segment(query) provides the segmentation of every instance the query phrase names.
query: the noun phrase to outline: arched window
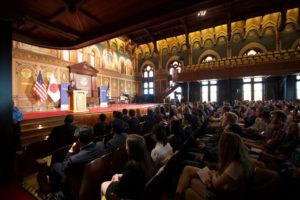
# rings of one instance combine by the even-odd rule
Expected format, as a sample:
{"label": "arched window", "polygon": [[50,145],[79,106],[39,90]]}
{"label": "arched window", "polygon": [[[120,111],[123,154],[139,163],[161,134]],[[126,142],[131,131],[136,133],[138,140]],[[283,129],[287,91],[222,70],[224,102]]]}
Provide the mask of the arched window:
{"label": "arched window", "polygon": [[204,57],[201,61],[201,63],[209,62],[217,60],[216,59],[216,57],[211,55],[208,55]]}
{"label": "arched window", "polygon": [[68,61],[69,61],[69,51],[67,50],[63,50],[63,60]]}
{"label": "arched window", "polygon": [[251,56],[256,55],[262,53],[260,49],[250,49],[246,51],[245,52],[243,55],[244,56]]}
{"label": "arched window", "polygon": [[147,64],[144,68],[143,73],[143,87],[144,95],[153,95],[154,93],[154,70],[152,66],[148,65]]}
{"label": "arched window", "polygon": [[79,64],[81,62],[83,62],[83,51],[84,50],[80,49],[78,51],[78,60]]}
{"label": "arched window", "polygon": [[180,62],[176,60],[174,61],[170,64],[169,73],[170,77],[171,75],[171,80],[169,80],[169,83],[170,87],[173,87],[175,84],[173,80],[175,70],[178,72],[176,73],[181,73],[182,69],[182,65],[181,62]]}
{"label": "arched window", "polygon": [[[169,73],[170,77],[169,84],[170,87],[174,87],[175,86],[175,82],[173,80],[174,74],[176,70],[178,72],[176,73],[181,73],[182,69],[182,63],[176,60],[172,62],[171,63],[169,69]],[[179,101],[180,103],[182,96],[182,89],[183,88],[179,87],[169,95],[171,101]]]}
{"label": "arched window", "polygon": [[90,62],[91,66],[95,67],[95,52],[93,49],[90,53]]}

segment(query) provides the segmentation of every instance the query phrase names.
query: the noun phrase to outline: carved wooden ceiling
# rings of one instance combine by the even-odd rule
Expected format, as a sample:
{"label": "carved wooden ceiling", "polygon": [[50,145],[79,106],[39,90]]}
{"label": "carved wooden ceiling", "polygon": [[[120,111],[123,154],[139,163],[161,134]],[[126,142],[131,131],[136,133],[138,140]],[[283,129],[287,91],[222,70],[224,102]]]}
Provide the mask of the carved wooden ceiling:
{"label": "carved wooden ceiling", "polygon": [[[290,8],[299,7],[300,0],[246,0],[153,0],[149,1],[143,0],[115,0],[111,1],[103,0],[53,0],[49,1],[41,0],[12,0],[10,1],[1,1],[0,14],[0,19],[8,20],[12,20],[13,36],[14,40],[39,46],[51,48],[68,49],[74,49],[83,47],[117,37],[121,37],[138,45],[158,41],[162,39],[180,35],[188,35],[188,33],[207,28],[225,24],[231,24],[231,22],[276,12],[286,13],[286,10]],[[197,14],[201,14],[205,13],[204,17]]]}

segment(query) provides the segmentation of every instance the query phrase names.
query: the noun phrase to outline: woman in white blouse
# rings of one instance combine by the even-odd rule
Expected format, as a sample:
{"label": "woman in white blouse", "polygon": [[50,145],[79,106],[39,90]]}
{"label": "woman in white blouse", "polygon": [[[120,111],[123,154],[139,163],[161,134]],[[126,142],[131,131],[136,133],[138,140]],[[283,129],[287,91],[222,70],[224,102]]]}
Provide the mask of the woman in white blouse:
{"label": "woman in white blouse", "polygon": [[170,144],[168,143],[166,133],[166,128],[162,125],[160,124],[158,124],[154,126],[151,132],[151,136],[152,140],[154,140],[156,144],[155,143],[155,147],[151,152],[151,156],[154,163],[155,168],[157,171],[161,167],[166,164],[173,154],[173,150]]}

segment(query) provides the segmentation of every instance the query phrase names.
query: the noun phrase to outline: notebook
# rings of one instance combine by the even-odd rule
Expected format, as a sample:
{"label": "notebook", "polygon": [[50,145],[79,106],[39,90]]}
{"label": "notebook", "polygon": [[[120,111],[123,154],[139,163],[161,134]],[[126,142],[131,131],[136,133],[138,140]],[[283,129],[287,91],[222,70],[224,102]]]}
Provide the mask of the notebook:
{"label": "notebook", "polygon": [[208,178],[209,177],[209,173],[210,169],[208,167],[204,167],[204,168],[199,169],[197,173],[199,176],[202,182],[205,183],[205,182]]}

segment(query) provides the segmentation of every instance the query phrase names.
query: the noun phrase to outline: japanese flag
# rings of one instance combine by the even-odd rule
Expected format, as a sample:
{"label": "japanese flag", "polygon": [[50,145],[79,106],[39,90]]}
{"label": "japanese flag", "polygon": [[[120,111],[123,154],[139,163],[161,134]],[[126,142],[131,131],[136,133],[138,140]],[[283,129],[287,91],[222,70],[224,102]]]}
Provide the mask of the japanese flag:
{"label": "japanese flag", "polygon": [[48,94],[54,102],[57,102],[60,98],[60,91],[57,84],[54,74],[55,73],[52,73],[49,84],[48,89]]}

